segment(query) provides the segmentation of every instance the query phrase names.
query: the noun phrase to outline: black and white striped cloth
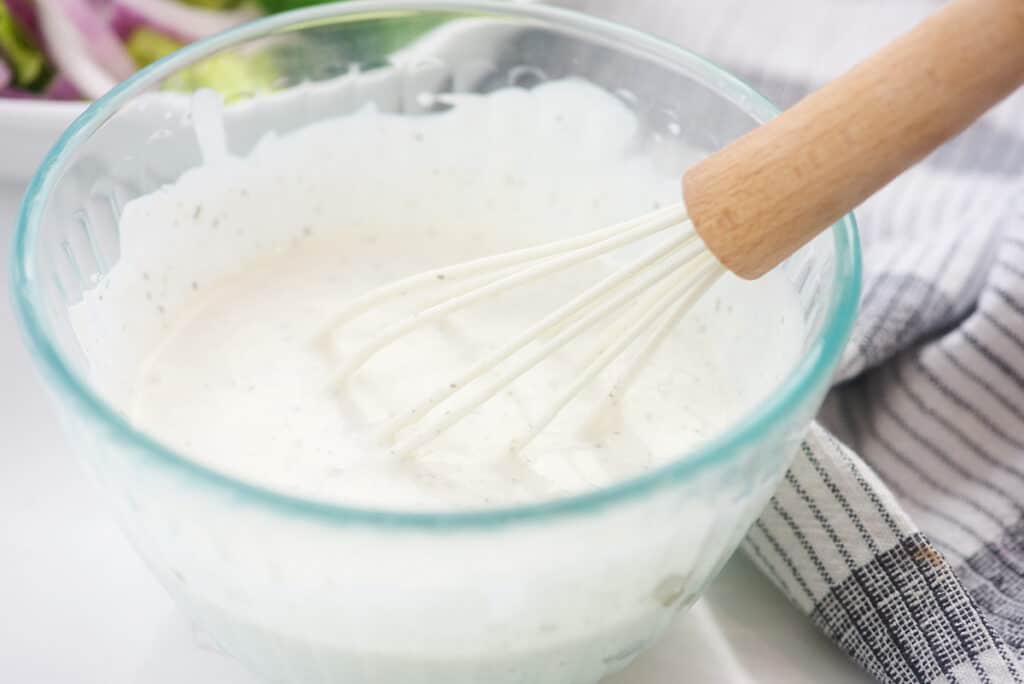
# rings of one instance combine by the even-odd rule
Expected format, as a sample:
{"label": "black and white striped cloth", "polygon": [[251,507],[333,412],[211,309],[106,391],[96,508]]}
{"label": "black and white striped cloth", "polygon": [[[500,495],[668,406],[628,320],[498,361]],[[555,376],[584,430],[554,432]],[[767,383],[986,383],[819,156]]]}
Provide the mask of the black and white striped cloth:
{"label": "black and white striped cloth", "polygon": [[[858,210],[865,253],[865,286],[859,321],[833,391],[781,487],[746,539],[744,549],[765,574],[866,670],[883,682],[1024,682],[1024,93],[1020,93]],[[784,107],[835,76],[942,4],[935,0],[580,0],[564,3],[658,33],[721,62]]]}

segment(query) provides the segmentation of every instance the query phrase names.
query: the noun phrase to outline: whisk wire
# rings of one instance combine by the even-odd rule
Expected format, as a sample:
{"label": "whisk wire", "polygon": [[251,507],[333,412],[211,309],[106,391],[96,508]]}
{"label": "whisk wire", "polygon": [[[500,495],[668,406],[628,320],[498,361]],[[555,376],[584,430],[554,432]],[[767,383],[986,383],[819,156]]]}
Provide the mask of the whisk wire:
{"label": "whisk wire", "polygon": [[664,245],[645,258],[619,268],[594,286],[584,291],[502,346],[464,372],[447,386],[436,392],[416,407],[393,421],[388,428],[387,434],[394,435],[417,418],[438,406],[474,379],[491,370],[546,333],[570,320],[579,320],[579,313],[581,309],[585,312],[592,303],[599,301],[616,287],[676,251],[687,242],[687,236],[679,236]]}
{"label": "whisk wire", "polygon": [[676,306],[669,315],[655,326],[652,334],[646,344],[635,356],[631,363],[622,372],[613,384],[610,394],[620,397],[627,392],[631,383],[639,374],[639,370],[682,319],[725,272],[725,268],[710,255],[706,255],[706,263],[693,283],[692,287],[681,292]]}
{"label": "whisk wire", "polygon": [[[697,255],[687,251],[677,251],[632,281],[618,294],[609,301],[574,322],[552,338],[512,365],[508,371],[482,385],[468,400],[433,419],[423,411],[415,411],[425,419],[412,434],[393,448],[396,454],[405,455],[433,439],[463,419],[479,405],[489,400],[506,387],[552,354],[611,314],[630,304],[653,285],[677,272]],[[482,374],[474,374],[464,384],[445,390],[450,398],[478,378]]]}
{"label": "whisk wire", "polygon": [[585,387],[593,382],[604,369],[621,356],[630,345],[654,328],[646,343],[634,360],[612,386],[607,398],[613,399],[622,396],[627,388],[625,382],[634,378],[644,359],[650,356],[683,316],[714,282],[721,273],[716,263],[708,264],[706,259],[696,280],[681,275],[666,288],[661,289],[646,306],[636,308],[640,310],[626,322],[624,332],[616,336],[613,344],[592,355],[584,370],[540,418],[533,425],[527,437],[515,446],[521,450],[540,434]]}
{"label": "whisk wire", "polygon": [[440,281],[453,282],[480,274],[489,274],[524,263],[586,247],[638,226],[681,223],[687,219],[685,208],[680,202],[657,210],[641,217],[632,219],[601,229],[542,245],[524,248],[501,254],[483,257],[456,265],[451,265],[418,273],[372,290],[352,300],[337,314],[329,327],[333,329],[356,317],[387,300],[402,296],[423,286],[434,286]]}
{"label": "whisk wire", "polygon": [[684,315],[725,270],[686,223],[686,211],[680,203],[604,229],[547,244],[420,273],[366,293],[345,307],[325,334],[333,340],[335,332],[348,321],[391,299],[415,295],[419,309],[383,329],[348,357],[341,370],[345,380],[380,351],[411,332],[481,300],[645,240],[670,229],[677,231],[652,246],[645,256],[622,265],[466,369],[451,382],[390,421],[380,436],[393,444],[392,452],[403,457],[439,436],[579,336],[607,320],[607,327],[579,363],[582,370],[532,425],[528,435],[512,447],[519,451],[545,429],[584,388],[631,347],[643,342],[612,383],[610,397],[621,396],[656,349]]}
{"label": "whisk wire", "polygon": [[[483,299],[572,266],[645,238],[678,224],[680,215],[685,221],[685,212],[679,207],[672,211],[661,210],[647,222],[632,221],[624,223],[608,236],[598,240],[587,240],[584,247],[567,246],[558,252],[566,255],[550,258],[551,246],[524,250],[523,253],[534,251],[541,256],[542,260],[521,270],[417,312],[383,330],[349,359],[342,371],[342,377],[347,377],[385,347],[416,329],[439,319]],[[402,291],[408,291],[409,285],[403,288],[396,283],[365,295],[356,309],[372,307],[376,302]],[[498,261],[503,257],[490,257],[454,268],[464,274],[475,264],[491,260]],[[418,282],[422,275],[409,278],[407,283]],[[443,275],[443,268],[436,275]]]}

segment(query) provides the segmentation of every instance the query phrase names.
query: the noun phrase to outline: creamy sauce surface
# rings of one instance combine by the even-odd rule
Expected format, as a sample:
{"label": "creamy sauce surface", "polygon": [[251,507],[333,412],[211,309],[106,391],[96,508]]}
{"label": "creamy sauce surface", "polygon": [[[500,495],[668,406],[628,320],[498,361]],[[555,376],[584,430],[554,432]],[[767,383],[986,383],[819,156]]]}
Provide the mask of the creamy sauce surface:
{"label": "creamy sauce surface", "polygon": [[[93,364],[98,383],[134,423],[201,463],[274,489],[323,501],[406,510],[473,508],[545,500],[612,484],[672,460],[717,434],[774,391],[796,360],[803,341],[802,317],[793,287],[775,273],[753,284],[725,277],[663,342],[624,392],[612,391],[631,355],[612,365],[524,449],[518,446],[560,391],[582,372],[589,351],[616,333],[605,325],[583,335],[444,434],[405,457],[396,456],[380,436],[382,426],[452,380],[464,368],[651,245],[640,245],[468,308],[392,344],[346,381],[341,374],[345,359],[372,336],[451,284],[441,282],[385,304],[338,328],[332,323],[346,302],[367,290],[420,271],[592,230],[677,201],[679,168],[637,144],[635,118],[618,100],[588,84],[574,81],[458,99],[455,108],[440,115],[399,117],[367,110],[266,139],[246,158],[227,158],[193,169],[173,184],[129,203],[121,218],[121,260],[77,308],[75,326],[85,349],[105,343],[110,359]],[[104,313],[115,301],[121,323]]]}

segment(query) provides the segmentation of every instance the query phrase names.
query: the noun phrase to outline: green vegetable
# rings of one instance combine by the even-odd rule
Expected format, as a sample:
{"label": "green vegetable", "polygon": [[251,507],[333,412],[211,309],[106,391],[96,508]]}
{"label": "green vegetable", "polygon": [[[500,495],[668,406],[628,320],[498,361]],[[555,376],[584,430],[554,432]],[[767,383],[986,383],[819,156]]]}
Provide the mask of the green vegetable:
{"label": "green vegetable", "polygon": [[0,53],[6,56],[14,75],[14,82],[20,87],[35,90],[41,89],[49,80],[53,73],[43,54],[34,44],[26,32],[15,20],[4,3],[0,0]]}
{"label": "green vegetable", "polygon": [[206,9],[217,10],[222,10],[235,8],[240,4],[240,0],[182,0],[187,4]]}
{"label": "green vegetable", "polygon": [[448,21],[450,17],[443,14],[409,12],[382,13],[378,16],[373,16],[356,21],[325,24],[309,34],[312,41],[326,45],[325,53],[331,60],[344,61],[349,60],[357,64],[364,70],[386,64],[390,54],[403,48]]}
{"label": "green vegetable", "polygon": [[[374,20],[367,20],[354,25],[355,31],[359,33],[367,33],[372,32],[380,50],[388,51],[400,48],[429,30],[445,22],[443,18],[424,15],[410,16],[400,25],[389,23],[386,28],[373,27]],[[338,0],[255,0],[267,13],[276,13],[333,2]]]}
{"label": "green vegetable", "polygon": [[190,92],[200,88],[209,88],[220,93],[226,103],[244,99],[256,93],[273,89],[273,84],[279,74],[270,55],[263,53],[250,57],[235,53],[223,53],[206,59],[169,77],[163,84],[163,89]]}
{"label": "green vegetable", "polygon": [[261,6],[269,13],[274,13],[286,11],[335,1],[337,0],[257,0],[257,4]]}
{"label": "green vegetable", "polygon": [[181,47],[181,43],[169,37],[150,28],[140,27],[131,34],[125,44],[126,49],[139,67],[143,67],[164,57]]}
{"label": "green vegetable", "polygon": [[[167,79],[163,89],[190,92],[200,88],[210,88],[220,93],[225,102],[238,101],[259,93],[286,87],[297,80],[290,78],[290,74],[307,74],[310,64],[319,65],[324,73],[343,73],[349,64],[357,64],[362,71],[386,66],[388,55],[449,20],[444,15],[413,13],[396,23],[393,18],[376,17],[354,22],[327,23],[311,31],[307,40],[292,42],[283,37],[271,49],[256,53],[228,52],[211,57]],[[129,51],[140,64],[162,57],[172,46],[160,42],[163,37],[149,32],[130,42]],[[318,4],[333,0],[257,0],[268,11],[280,11]]]}

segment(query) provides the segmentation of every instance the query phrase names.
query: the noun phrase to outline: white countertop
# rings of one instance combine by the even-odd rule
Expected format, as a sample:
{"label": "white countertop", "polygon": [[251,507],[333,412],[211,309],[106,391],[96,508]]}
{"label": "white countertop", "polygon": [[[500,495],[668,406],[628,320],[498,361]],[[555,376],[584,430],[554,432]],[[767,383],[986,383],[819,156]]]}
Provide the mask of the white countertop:
{"label": "white countertop", "polygon": [[[0,290],[0,601],[0,681],[22,684],[204,684],[256,684],[257,680],[231,660],[198,644],[188,624],[124,539],[61,434],[52,409],[19,338],[10,309],[6,272],[10,239],[22,184],[0,184],[0,258],[3,268]],[[861,684],[870,681],[800,615],[743,557],[735,557],[699,604],[677,621],[662,642],[623,673],[609,680],[610,684],[679,684],[682,680],[707,684],[745,684],[755,682]]]}

